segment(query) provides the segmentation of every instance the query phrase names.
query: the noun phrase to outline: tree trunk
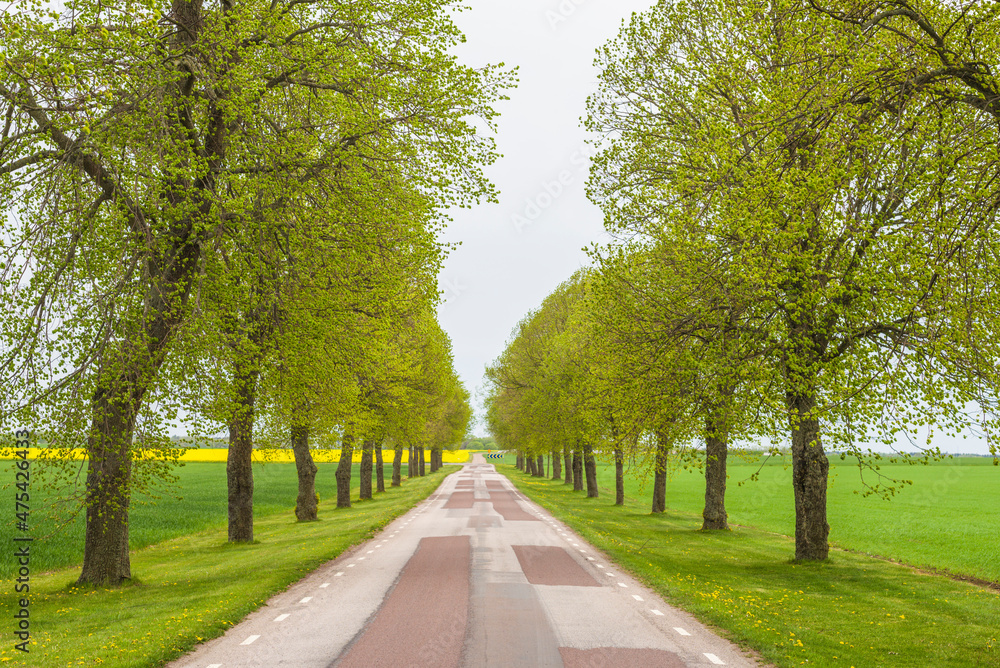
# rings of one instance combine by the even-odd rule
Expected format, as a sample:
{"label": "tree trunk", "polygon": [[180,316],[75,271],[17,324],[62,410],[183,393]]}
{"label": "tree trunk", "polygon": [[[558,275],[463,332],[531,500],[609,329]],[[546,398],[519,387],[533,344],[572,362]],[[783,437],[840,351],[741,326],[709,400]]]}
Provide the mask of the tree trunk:
{"label": "tree trunk", "polygon": [[524,457],[521,451],[517,451],[516,456],[516,461],[515,465],[517,469],[523,471],[525,467],[524,462]]}
{"label": "tree trunk", "polygon": [[94,399],[94,416],[87,446],[88,460],[85,547],[83,568],[78,581],[82,583],[117,585],[131,577],[130,569],[128,520],[132,461],[130,448],[135,420],[126,412],[115,410],[110,406],[122,406],[117,402],[109,402],[104,393],[99,392]]}
{"label": "tree trunk", "polygon": [[815,561],[827,559],[829,550],[828,537],[830,527],[827,520],[827,492],[829,463],[822,446],[819,419],[812,415],[815,405],[815,396],[789,393],[787,401],[792,413],[792,461],[796,516],[796,559]]}
{"label": "tree trunk", "polygon": [[615,504],[620,506],[624,504],[624,492],[623,469],[623,452],[621,448],[614,448],[614,453],[616,472],[616,500]]}
{"label": "tree trunk", "polygon": [[666,471],[667,467],[667,457],[669,450],[669,445],[665,434],[658,431],[657,436],[656,454],[654,464],[654,478],[652,508],[653,513],[665,512]]}
{"label": "tree trunk", "polygon": [[573,452],[573,460],[572,464],[573,476],[573,487],[574,491],[581,491],[584,489],[583,474],[583,458],[580,450],[576,448]]}
{"label": "tree trunk", "polygon": [[418,460],[419,476],[424,477],[426,474],[426,467],[424,447],[419,445],[417,449],[418,456]]}
{"label": "tree trunk", "polygon": [[383,453],[382,448],[382,443],[379,443],[375,450],[376,482],[376,492],[378,493],[385,492],[384,471]]}
{"label": "tree trunk", "polygon": [[529,475],[533,475],[534,463],[533,459],[530,455],[526,455],[524,459],[524,471]]}
{"label": "tree trunk", "polygon": [[596,463],[593,451],[592,444],[588,441],[583,444],[584,458],[584,465],[586,477],[587,498],[598,498],[599,492],[596,477]]}
{"label": "tree trunk", "polygon": [[724,417],[717,411],[712,411],[706,419],[706,481],[705,502],[702,530],[728,530],[727,515],[725,508],[727,446],[727,434],[725,430]]}
{"label": "tree trunk", "polygon": [[350,491],[352,474],[352,463],[354,436],[350,433],[345,431],[342,439],[340,456],[335,475],[337,491],[337,508],[351,508],[351,503]]}
{"label": "tree trunk", "polygon": [[552,480],[558,480],[562,478],[561,463],[561,453],[553,450],[551,454],[552,468]]}
{"label": "tree trunk", "polygon": [[416,459],[416,446],[412,444],[408,446],[408,460],[407,464],[408,478],[414,478],[418,472],[418,467]]}
{"label": "tree trunk", "polygon": [[298,493],[295,510],[295,516],[300,521],[312,521],[318,519],[318,507],[319,497],[315,490],[315,477],[318,470],[311,455],[308,442],[309,432],[309,426],[300,425],[292,427],[291,432],[292,447],[294,455],[298,478]]}
{"label": "tree trunk", "polygon": [[565,475],[564,484],[572,484],[574,479],[574,473],[572,463],[572,456],[568,444],[564,444],[563,448],[564,466]]}
{"label": "tree trunk", "polygon": [[373,448],[374,442],[369,439],[365,439],[362,443],[362,455],[360,465],[360,486],[359,499],[362,500],[372,499],[373,456]]}
{"label": "tree trunk", "polygon": [[238,353],[234,366],[233,390],[235,395],[237,408],[229,420],[229,447],[227,459],[228,503],[228,542],[253,542],[253,480],[252,459],[254,410],[258,372],[257,360],[247,359]]}
{"label": "tree trunk", "polygon": [[401,472],[403,447],[401,443],[397,443],[394,448],[393,467],[391,486],[396,487],[401,486]]}

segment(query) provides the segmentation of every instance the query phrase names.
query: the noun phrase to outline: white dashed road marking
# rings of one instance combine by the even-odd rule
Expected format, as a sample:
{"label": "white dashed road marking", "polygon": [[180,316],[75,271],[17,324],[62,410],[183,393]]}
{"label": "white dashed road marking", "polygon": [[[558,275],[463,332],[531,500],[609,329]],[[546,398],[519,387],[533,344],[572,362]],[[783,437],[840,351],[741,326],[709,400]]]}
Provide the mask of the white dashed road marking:
{"label": "white dashed road marking", "polygon": [[634,594],[631,596],[636,600],[642,602],[643,600],[643,598],[641,596]]}
{"label": "white dashed road marking", "polygon": [[326,588],[331,584],[328,582],[321,584],[319,588]]}
{"label": "white dashed road marking", "polygon": [[310,595],[309,597],[305,597],[300,600],[300,603],[308,603],[312,598]]}
{"label": "white dashed road marking", "polygon": [[704,656],[715,665],[725,665],[725,663],[715,655],[710,653],[704,653]]}
{"label": "white dashed road marking", "polygon": [[665,614],[657,609],[651,609],[650,612],[651,612],[655,615],[659,616],[663,616]]}
{"label": "white dashed road marking", "polygon": [[679,634],[683,636],[691,636],[691,633],[680,627],[674,627],[674,630]]}
{"label": "white dashed road marking", "polygon": [[286,619],[291,615],[287,613],[280,615],[274,619],[274,622],[280,622]]}
{"label": "white dashed road marking", "polygon": [[259,635],[251,635],[245,640],[241,643],[239,644],[244,645],[250,645],[260,637]]}

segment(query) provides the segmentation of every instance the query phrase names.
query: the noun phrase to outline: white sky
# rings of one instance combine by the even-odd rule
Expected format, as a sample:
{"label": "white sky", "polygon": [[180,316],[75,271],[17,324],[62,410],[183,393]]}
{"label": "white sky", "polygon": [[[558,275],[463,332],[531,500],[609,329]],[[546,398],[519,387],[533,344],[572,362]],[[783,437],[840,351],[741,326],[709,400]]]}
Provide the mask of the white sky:
{"label": "white sky", "polygon": [[[617,34],[623,18],[652,6],[651,0],[467,0],[472,9],[457,15],[456,22],[465,33],[468,42],[455,52],[464,63],[473,66],[499,62],[518,67],[519,87],[509,92],[510,100],[499,106],[497,146],[503,157],[486,172],[500,192],[499,203],[453,212],[454,221],[444,235],[445,241],[463,243],[447,260],[438,282],[446,301],[439,309],[439,320],[452,339],[457,371],[474,397],[477,415],[483,414],[477,391],[483,384],[484,367],[501,353],[515,324],[588,259],[582,247],[603,239],[602,212],[585,198],[587,136],[581,126],[587,96],[597,88],[597,73],[592,65],[596,49]],[[482,422],[472,430],[484,435]]]}
{"label": "white sky", "polygon": [[[583,247],[605,239],[601,211],[587,200],[585,189],[587,171],[585,133],[581,126],[587,96],[596,90],[595,50],[618,33],[622,20],[655,4],[650,0],[466,0],[471,9],[455,17],[468,40],[455,52],[465,64],[473,66],[502,62],[519,68],[519,85],[499,107],[497,146],[503,157],[486,172],[500,192],[499,203],[451,212],[454,219],[443,239],[463,243],[446,261],[438,282],[446,301],[439,308],[439,321],[452,339],[456,369],[472,395],[477,418],[483,413],[480,395],[485,367],[502,352],[514,325],[578,268],[588,263]],[[987,444],[980,438],[934,440],[944,451],[988,453]],[[470,431],[483,436],[487,432],[481,420]]]}

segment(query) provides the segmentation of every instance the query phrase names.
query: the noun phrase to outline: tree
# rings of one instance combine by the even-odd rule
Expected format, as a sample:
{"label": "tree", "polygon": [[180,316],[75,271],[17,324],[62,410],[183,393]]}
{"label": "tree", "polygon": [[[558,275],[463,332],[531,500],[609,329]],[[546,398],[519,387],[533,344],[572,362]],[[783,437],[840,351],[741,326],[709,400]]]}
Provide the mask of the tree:
{"label": "tree", "polygon": [[[589,127],[612,137],[608,148],[596,158],[589,191],[606,212],[606,226],[673,245],[695,230],[703,246],[729,258],[711,277],[748,307],[740,317],[757,329],[758,354],[783,381],[782,401],[769,409],[782,412],[791,430],[796,511],[796,558],[825,559],[828,550],[826,508],[828,468],[822,437],[839,441],[866,465],[872,456],[856,443],[873,435],[892,442],[896,433],[928,420],[956,429],[968,423],[963,408],[978,392],[997,353],[978,336],[996,329],[988,286],[993,261],[984,256],[996,212],[988,177],[996,160],[980,139],[985,118],[952,109],[899,107],[865,94],[879,48],[866,48],[839,24],[795,3],[708,2],[658,6],[637,17],[600,53],[601,90],[590,102]],[[948,148],[958,144],[969,150],[956,157]]]}
{"label": "tree", "polygon": [[[478,168],[494,158],[490,141],[476,136],[467,119],[476,115],[491,123],[491,106],[509,79],[495,68],[467,69],[444,52],[460,38],[443,6],[277,2],[188,1],[129,5],[126,12],[96,0],[77,0],[59,17],[33,4],[0,17],[5,56],[0,83],[5,122],[0,153],[2,201],[16,197],[21,227],[5,229],[4,297],[11,315],[4,323],[2,347],[10,395],[2,415],[16,423],[30,415],[70,442],[84,430],[88,455],[85,557],[80,581],[116,584],[129,577],[128,518],[137,423],[148,418],[142,443],[152,443],[157,415],[143,413],[152,398],[170,405],[162,369],[177,332],[197,313],[190,300],[205,270],[254,220],[252,203],[259,192],[270,205],[311,173],[334,170],[378,148],[390,148],[411,184],[442,208],[493,194]],[[302,126],[274,109],[318,109],[316,125]],[[250,370],[242,385],[249,394],[255,373]]]}

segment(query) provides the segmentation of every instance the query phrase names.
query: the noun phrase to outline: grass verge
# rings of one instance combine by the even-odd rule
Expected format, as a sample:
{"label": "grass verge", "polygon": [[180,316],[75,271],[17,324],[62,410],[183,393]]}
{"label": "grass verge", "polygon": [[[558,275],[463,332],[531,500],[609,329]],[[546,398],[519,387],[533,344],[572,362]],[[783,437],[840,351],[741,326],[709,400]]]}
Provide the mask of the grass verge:
{"label": "grass verge", "polygon": [[[74,584],[79,574],[78,567],[31,577],[31,653],[26,656],[13,648],[12,630],[14,595],[5,595],[0,605],[0,616],[7,621],[4,635],[8,640],[0,650],[0,665],[21,665],[42,668],[73,666],[140,668],[159,666],[184,654],[198,643],[216,637],[275,594],[351,546],[366,539],[434,491],[451,467],[422,478],[404,479],[402,488],[391,488],[369,501],[354,501],[351,509],[336,510],[334,498],[320,503],[320,521],[297,524],[288,511],[257,518],[254,544],[234,545],[226,543],[226,525],[161,542],[133,553],[131,563],[137,582],[119,589],[78,587]],[[13,592],[11,581],[3,582],[4,591]]]}
{"label": "grass verge", "polygon": [[793,563],[794,542],[786,536],[744,526],[728,532],[701,532],[699,514],[670,509],[661,515],[650,514],[647,499],[628,498],[624,507],[615,507],[613,493],[591,500],[560,482],[529,477],[507,463],[497,466],[526,496],[543,506],[668,601],[691,612],[741,646],[757,652],[763,659],[783,668],[800,665],[867,668],[910,668],[918,665],[939,668],[994,668],[1000,664],[1000,593],[861,554],[834,549],[828,562],[813,564]]}

